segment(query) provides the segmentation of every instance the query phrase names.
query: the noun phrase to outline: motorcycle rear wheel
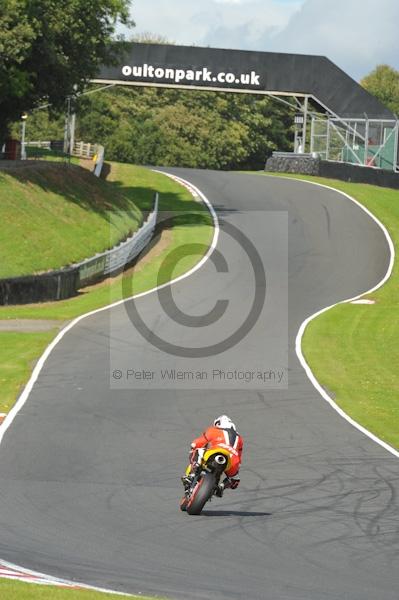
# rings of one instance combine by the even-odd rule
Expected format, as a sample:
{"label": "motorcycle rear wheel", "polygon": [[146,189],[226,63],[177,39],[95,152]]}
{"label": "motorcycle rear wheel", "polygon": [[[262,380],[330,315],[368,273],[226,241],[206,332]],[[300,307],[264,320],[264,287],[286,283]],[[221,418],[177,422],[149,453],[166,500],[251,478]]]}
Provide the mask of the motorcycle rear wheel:
{"label": "motorcycle rear wheel", "polygon": [[195,487],[189,500],[186,506],[186,510],[188,514],[193,515],[199,515],[207,501],[210,499],[214,491],[216,484],[216,476],[212,473],[206,473],[199,481]]}

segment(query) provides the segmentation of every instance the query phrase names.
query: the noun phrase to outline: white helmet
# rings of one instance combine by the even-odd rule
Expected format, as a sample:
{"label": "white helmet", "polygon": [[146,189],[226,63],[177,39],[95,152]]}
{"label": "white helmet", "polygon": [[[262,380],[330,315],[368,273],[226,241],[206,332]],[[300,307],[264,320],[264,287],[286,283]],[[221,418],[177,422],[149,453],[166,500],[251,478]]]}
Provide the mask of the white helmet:
{"label": "white helmet", "polygon": [[235,425],[227,415],[220,415],[214,422],[214,426],[221,429],[232,429],[236,432],[236,427]]}

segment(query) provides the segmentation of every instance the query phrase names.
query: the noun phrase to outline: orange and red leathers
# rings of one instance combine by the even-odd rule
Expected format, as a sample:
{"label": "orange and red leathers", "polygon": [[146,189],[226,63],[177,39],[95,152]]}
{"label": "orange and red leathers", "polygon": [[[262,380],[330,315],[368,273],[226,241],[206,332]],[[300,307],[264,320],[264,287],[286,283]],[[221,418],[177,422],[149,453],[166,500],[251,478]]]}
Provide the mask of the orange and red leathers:
{"label": "orange and red leathers", "polygon": [[212,426],[207,428],[202,435],[194,440],[191,445],[192,451],[190,455],[190,461],[191,461],[196,450],[203,448],[211,449],[217,447],[223,447],[227,449],[231,452],[231,468],[225,473],[229,477],[233,477],[237,475],[240,467],[243,448],[243,438],[233,430],[222,429]]}

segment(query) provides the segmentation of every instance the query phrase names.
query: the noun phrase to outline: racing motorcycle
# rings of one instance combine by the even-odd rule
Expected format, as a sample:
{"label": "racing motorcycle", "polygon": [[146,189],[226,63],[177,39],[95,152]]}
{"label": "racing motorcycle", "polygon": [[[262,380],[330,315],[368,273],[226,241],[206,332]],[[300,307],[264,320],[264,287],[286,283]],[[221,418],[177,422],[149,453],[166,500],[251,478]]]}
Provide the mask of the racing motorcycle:
{"label": "racing motorcycle", "polygon": [[199,515],[207,502],[210,501],[213,495],[221,496],[223,492],[223,484],[220,484],[220,479],[223,473],[231,467],[231,453],[225,448],[218,447],[210,449],[202,448],[198,450],[192,464],[187,467],[186,476],[191,476],[192,479],[189,487],[185,490],[185,494],[181,500],[180,505],[180,509],[191,515]]}

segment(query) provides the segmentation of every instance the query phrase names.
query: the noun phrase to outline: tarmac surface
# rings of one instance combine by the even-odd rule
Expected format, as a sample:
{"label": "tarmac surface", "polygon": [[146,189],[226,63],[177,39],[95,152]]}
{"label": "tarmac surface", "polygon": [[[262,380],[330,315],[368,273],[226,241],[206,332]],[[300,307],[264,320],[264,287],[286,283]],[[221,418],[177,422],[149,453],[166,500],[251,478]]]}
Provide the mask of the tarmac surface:
{"label": "tarmac surface", "polygon": [[[301,322],[318,309],[369,290],[383,278],[389,264],[389,249],[381,228],[353,202],[332,191],[297,181],[251,175],[168,168],[199,187],[216,209],[222,222],[216,256],[189,277],[171,286],[172,296],[154,293],[86,318],[69,331],[48,358],[28,400],[5,435],[0,451],[0,558],[51,575],[126,592],[153,594],[184,600],[397,600],[399,587],[398,460],[347,423],[317,394],[297,359],[293,345]],[[190,441],[222,412],[234,418],[245,441],[240,488],[212,501],[198,518],[179,512],[180,481]],[[239,329],[252,308],[255,316]]]}

